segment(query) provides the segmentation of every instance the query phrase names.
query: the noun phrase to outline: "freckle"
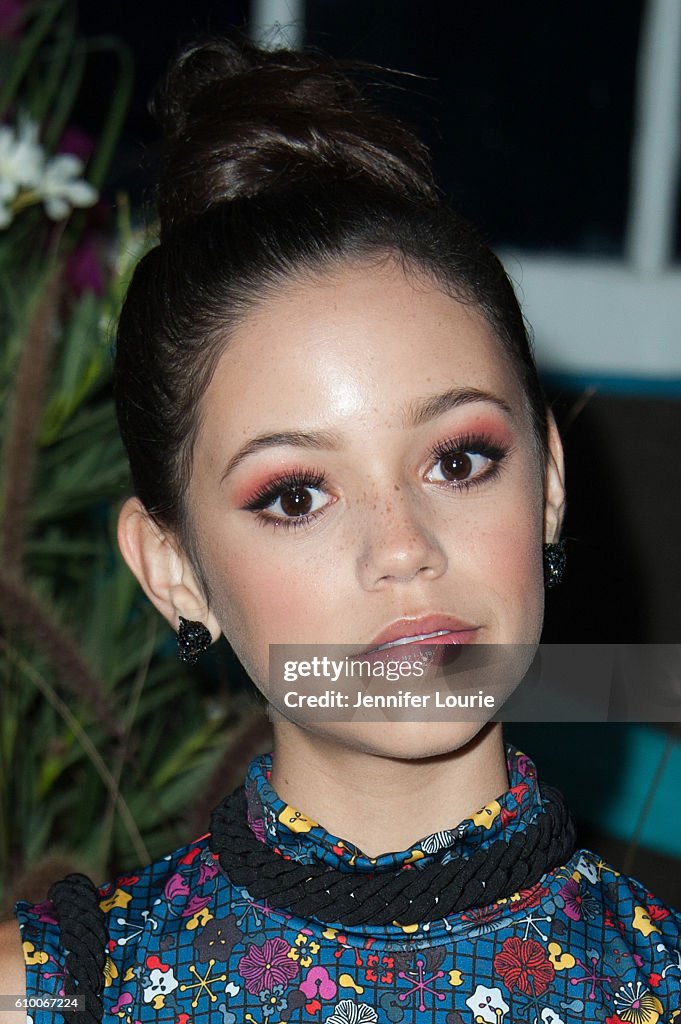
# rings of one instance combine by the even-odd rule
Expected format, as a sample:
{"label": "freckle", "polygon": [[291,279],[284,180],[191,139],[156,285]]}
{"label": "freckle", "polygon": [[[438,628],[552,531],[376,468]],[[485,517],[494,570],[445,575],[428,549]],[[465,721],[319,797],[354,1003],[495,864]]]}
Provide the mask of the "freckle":
{"label": "freckle", "polygon": [[396,484],[394,486],[394,490],[397,492],[401,491],[400,490],[400,486]]}

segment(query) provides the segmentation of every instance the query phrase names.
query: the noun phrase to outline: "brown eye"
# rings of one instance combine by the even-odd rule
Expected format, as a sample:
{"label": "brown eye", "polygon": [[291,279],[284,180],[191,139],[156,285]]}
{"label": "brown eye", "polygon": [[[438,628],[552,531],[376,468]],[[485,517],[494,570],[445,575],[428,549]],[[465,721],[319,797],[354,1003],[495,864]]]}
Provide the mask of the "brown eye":
{"label": "brown eye", "polygon": [[465,448],[463,443],[433,451],[434,465],[428,476],[429,481],[455,485],[459,489],[467,488],[492,476],[495,468],[504,456],[489,448],[488,453],[484,453],[477,447],[469,446],[467,442]]}
{"label": "brown eye", "polygon": [[440,460],[442,474],[445,479],[454,481],[466,479],[470,475],[472,468],[472,461],[469,455],[464,452],[450,452]]}
{"label": "brown eye", "polygon": [[284,515],[291,517],[307,515],[312,510],[313,504],[313,498],[309,489],[305,488],[296,488],[283,492],[280,497],[280,508]]}

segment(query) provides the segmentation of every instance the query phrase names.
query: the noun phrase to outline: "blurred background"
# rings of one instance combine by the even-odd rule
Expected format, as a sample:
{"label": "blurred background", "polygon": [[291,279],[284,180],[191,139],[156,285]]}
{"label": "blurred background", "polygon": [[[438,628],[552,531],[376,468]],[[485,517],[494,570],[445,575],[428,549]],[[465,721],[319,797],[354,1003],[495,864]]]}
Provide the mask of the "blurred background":
{"label": "blurred background", "polygon": [[[142,598],[115,550],[112,521],[128,481],[113,418],[110,388],[110,333],[131,269],[150,240],[157,131],[145,104],[177,46],[201,33],[240,29],[274,45],[313,45],[334,55],[368,60],[413,76],[382,75],[381,101],[412,124],[431,147],[437,179],[454,206],[475,221],[506,263],[534,332],[537,361],[566,446],[568,573],[563,587],[549,593],[544,642],[681,643],[681,458],[681,174],[681,7],[676,0],[578,0],[566,6],[528,0],[522,5],[393,0],[194,0],[183,3],[0,0],[0,219],[0,412],[3,417],[0,597],[0,915],[18,898],[41,899],[52,880],[75,868],[101,881],[205,833],[213,804],[240,782],[249,758],[270,746],[269,727],[227,645],[214,649],[196,673],[177,666],[171,633]],[[507,725],[506,735],[534,758],[543,777],[562,788],[579,823],[581,840],[671,904],[681,906],[681,824],[675,810],[681,785],[681,737],[677,724]],[[16,166],[21,137],[23,162],[41,146],[43,178],[21,181]],[[89,181],[94,193],[78,192],[75,179]],[[50,163],[69,153],[79,164]]]}

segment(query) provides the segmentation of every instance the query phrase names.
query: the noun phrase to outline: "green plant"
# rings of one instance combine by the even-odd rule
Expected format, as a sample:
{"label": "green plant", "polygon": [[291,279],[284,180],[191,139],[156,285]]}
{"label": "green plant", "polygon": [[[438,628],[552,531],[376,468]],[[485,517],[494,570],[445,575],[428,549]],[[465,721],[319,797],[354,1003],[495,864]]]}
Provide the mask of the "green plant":
{"label": "green plant", "polygon": [[[116,509],[128,486],[127,462],[117,432],[111,390],[110,336],[132,269],[148,243],[132,226],[126,199],[119,196],[115,226],[100,243],[104,253],[101,287],[75,291],[68,284],[67,266],[86,236],[87,219],[70,208],[90,205],[102,183],[121,127],[130,92],[130,59],[116,40],[80,40],[72,7],[63,0],[52,0],[27,10],[20,39],[5,44],[5,78],[0,83],[0,115],[6,119],[0,144],[0,295],[0,414],[3,426],[0,509],[0,907],[23,895],[19,879],[55,852],[103,880],[110,872],[143,863],[191,837],[182,831],[188,808],[215,771],[224,771],[225,748],[244,733],[244,716],[229,699],[207,702],[196,676],[178,668],[168,630],[146,600],[117,553],[114,532]],[[83,181],[83,164],[57,164],[56,148],[80,85],[87,55],[107,45],[118,57],[121,77]],[[66,172],[47,180],[50,166]]]}

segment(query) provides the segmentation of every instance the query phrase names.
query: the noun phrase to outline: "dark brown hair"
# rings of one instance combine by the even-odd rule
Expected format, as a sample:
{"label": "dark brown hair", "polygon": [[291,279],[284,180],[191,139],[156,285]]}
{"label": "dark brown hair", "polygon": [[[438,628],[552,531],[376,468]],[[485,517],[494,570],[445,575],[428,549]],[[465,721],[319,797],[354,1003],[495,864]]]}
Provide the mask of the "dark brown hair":
{"label": "dark brown hair", "polygon": [[166,136],[159,196],[160,242],[138,264],[119,320],[114,388],[120,428],[129,455],[135,492],[151,515],[177,532],[191,554],[194,547],[184,509],[202,396],[231,332],[270,291],[296,276],[329,272],[342,263],[396,258],[407,268],[423,273],[449,294],[478,308],[489,322],[516,371],[526,395],[542,464],[546,456],[546,408],[524,323],[513,289],[501,264],[470,224],[447,207],[432,181],[426,149],[405,126],[373,107],[349,73],[366,68],[306,52],[263,51],[242,40],[212,40],[187,47],[172,67],[154,103]]}

